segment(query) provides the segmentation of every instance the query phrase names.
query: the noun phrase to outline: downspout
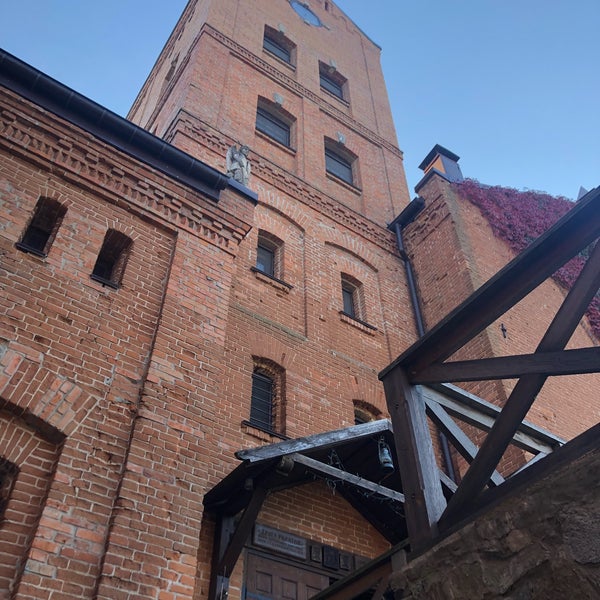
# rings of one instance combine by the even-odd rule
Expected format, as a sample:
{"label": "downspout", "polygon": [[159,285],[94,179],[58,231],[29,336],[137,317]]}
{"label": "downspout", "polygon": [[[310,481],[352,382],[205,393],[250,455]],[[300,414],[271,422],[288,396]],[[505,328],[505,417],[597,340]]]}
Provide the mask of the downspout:
{"label": "downspout", "polygon": [[[407,206],[388,226],[395,234],[400,257],[403,261],[417,332],[419,337],[423,337],[425,333],[425,329],[421,307],[417,291],[414,271],[409,257],[405,249],[402,232],[403,228],[413,221],[416,217],[423,209],[425,205],[424,199],[420,197],[416,197]],[[445,434],[438,428],[439,439],[443,457],[445,468],[449,477],[456,482],[456,473],[451,459],[449,443]]]}

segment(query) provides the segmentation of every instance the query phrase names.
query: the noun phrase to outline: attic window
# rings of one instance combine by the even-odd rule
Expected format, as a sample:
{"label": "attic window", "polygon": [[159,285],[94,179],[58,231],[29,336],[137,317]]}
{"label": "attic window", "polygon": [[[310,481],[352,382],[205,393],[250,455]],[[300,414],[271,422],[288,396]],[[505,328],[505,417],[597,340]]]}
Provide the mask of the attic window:
{"label": "attic window", "polygon": [[97,258],[91,277],[92,279],[110,287],[117,288],[120,286],[132,244],[132,240],[124,234],[113,229],[109,229],[106,234],[100,251]]}
{"label": "attic window", "polygon": [[66,207],[55,200],[43,197],[41,197],[37,203],[32,217],[20,241],[16,243],[16,247],[20,250],[26,252],[42,257],[46,257],[55,238],[59,228],[66,213]]}

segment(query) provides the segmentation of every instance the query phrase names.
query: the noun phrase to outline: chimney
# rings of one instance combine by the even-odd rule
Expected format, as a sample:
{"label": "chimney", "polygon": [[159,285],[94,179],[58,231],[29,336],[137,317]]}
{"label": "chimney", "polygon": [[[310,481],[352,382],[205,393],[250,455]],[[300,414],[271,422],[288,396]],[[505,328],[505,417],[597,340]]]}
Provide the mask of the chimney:
{"label": "chimney", "polygon": [[421,163],[418,167],[424,171],[424,177],[434,172],[442,176],[450,182],[460,182],[464,180],[458,161],[460,157],[437,143]]}

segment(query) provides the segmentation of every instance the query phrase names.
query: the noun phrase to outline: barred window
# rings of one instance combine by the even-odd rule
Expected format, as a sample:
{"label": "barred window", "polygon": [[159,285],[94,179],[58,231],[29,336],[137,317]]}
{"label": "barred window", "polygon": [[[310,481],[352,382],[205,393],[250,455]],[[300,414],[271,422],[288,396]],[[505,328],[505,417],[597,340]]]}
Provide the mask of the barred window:
{"label": "barred window", "polygon": [[254,426],[270,433],[284,434],[285,425],[284,387],[285,373],[283,369],[271,361],[266,359],[256,358],[254,362],[254,368],[252,376],[252,385],[249,423]]}

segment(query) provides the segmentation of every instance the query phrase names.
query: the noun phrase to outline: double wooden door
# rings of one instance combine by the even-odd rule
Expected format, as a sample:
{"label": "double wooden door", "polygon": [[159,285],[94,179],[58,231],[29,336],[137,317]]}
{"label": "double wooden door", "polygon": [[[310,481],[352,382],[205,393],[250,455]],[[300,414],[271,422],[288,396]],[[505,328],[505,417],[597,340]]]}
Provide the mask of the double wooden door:
{"label": "double wooden door", "polygon": [[329,580],[327,576],[260,556],[248,553],[246,560],[246,583],[244,600],[309,600],[313,595],[329,586]]}

